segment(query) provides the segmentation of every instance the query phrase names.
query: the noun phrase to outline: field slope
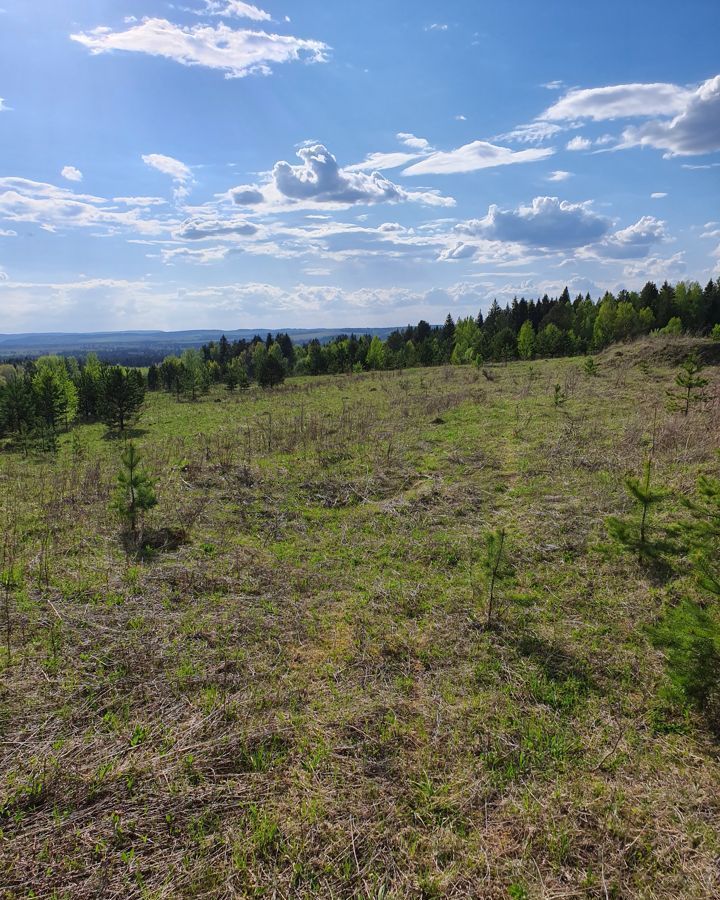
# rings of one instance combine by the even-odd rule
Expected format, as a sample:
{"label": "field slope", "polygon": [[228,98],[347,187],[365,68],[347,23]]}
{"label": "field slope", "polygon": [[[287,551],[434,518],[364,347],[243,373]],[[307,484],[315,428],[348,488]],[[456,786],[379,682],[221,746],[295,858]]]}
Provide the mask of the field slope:
{"label": "field slope", "polygon": [[[14,585],[0,595],[0,898],[513,898],[707,898],[720,895],[720,769],[718,743],[706,718],[670,695],[664,657],[650,639],[650,627],[680,598],[701,596],[680,561],[672,574],[607,546],[606,517],[631,513],[623,477],[640,472],[654,430],[656,478],[670,493],[654,514],[653,527],[677,521],[699,474],[718,471],[720,368],[706,367],[708,400],[682,416],[664,405],[685,345],[645,345],[607,351],[593,377],[577,359],[516,363],[491,369],[449,368],[295,380],[271,392],[214,393],[193,404],[153,393],[134,437],[157,484],[158,505],[145,521],[145,554],[127,553],[109,503],[119,465],[120,442],[89,425],[63,437],[57,459],[0,453],[0,539],[17,560]],[[484,628],[487,585],[481,564],[487,531],[505,527],[507,557],[494,628]]]}

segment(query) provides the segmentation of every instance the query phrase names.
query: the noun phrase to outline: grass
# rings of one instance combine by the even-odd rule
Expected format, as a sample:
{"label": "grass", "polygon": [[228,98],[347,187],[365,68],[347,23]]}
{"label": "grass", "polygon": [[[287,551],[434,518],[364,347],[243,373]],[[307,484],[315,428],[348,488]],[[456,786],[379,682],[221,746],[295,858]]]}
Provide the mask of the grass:
{"label": "grass", "polygon": [[[326,898],[704,898],[720,894],[720,786],[717,742],[693,708],[668,699],[668,675],[651,631],[663,610],[697,591],[687,574],[662,575],[607,547],[604,518],[630,509],[623,478],[640,472],[657,404],[656,475],[671,490],[657,521],[674,522],[699,473],[711,471],[720,441],[719,368],[708,368],[710,400],[684,417],[663,407],[677,360],[648,355],[645,344],[602,356],[597,376],[584,373],[581,359],[516,363],[487,372],[455,368],[294,380],[274,392],[214,393],[193,404],[153,394],[134,437],[157,484],[159,506],[146,518],[146,551],[128,555],[108,505],[122,447],[98,426],[83,426],[63,438],[57,459],[0,455],[0,506],[6,551],[14,561],[13,586],[0,613],[2,684],[0,698],[0,897],[73,898],[321,897]],[[506,527],[509,576],[498,585],[497,627],[482,628],[486,594],[482,565],[485,534]],[[556,383],[568,399],[555,406]]]}

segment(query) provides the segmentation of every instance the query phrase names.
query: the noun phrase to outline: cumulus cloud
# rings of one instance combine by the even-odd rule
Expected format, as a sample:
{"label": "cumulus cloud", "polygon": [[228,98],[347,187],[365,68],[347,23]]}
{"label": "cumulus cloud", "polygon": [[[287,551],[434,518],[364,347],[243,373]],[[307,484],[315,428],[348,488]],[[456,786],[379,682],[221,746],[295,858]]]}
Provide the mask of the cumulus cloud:
{"label": "cumulus cloud", "polygon": [[161,154],[148,154],[142,156],[143,162],[150,167],[170,177],[175,184],[174,196],[177,201],[181,201],[187,197],[193,182],[192,172],[189,167],[177,159]]}
{"label": "cumulus cloud", "polygon": [[666,258],[652,256],[637,262],[631,262],[624,266],[623,271],[626,277],[635,281],[653,280],[659,283],[666,280],[673,281],[683,276],[687,270],[684,250]]}
{"label": "cumulus cloud", "polygon": [[548,176],[547,180],[553,182],[561,182],[566,180],[572,177],[573,173],[563,170],[555,170]]}
{"label": "cumulus cloud", "polygon": [[193,241],[198,241],[222,237],[249,236],[255,235],[259,230],[257,226],[243,219],[206,219],[197,218],[186,220],[173,234],[178,240]]}
{"label": "cumulus cloud", "polygon": [[312,144],[299,148],[297,155],[303,163],[295,166],[283,161],[276,164],[272,172],[272,183],[282,197],[295,201],[329,202],[352,205],[357,203],[372,204],[386,202],[414,201],[434,205],[448,206],[455,204],[452,199],[439,196],[437,192],[410,192],[390,181],[378,172],[368,173],[344,170],[339,166],[335,157],[321,144]]}
{"label": "cumulus cloud", "polygon": [[292,61],[323,62],[327,59],[328,46],[319,41],[243,29],[233,29],[221,23],[216,27],[204,24],[188,27],[179,26],[161,18],[145,18],[142,22],[124,31],[115,31],[104,26],[89,31],[72,34],[71,39],[85,46],[94,55],[115,51],[138,52],[170,59],[187,66],[201,66],[222,71],[227,78],[238,78],[253,74],[270,74],[274,65]]}
{"label": "cumulus cloud", "polygon": [[556,197],[535,197],[529,205],[521,205],[514,209],[504,210],[496,205],[491,205],[484,219],[466,221],[455,228],[457,232],[497,241],[516,243],[531,247],[548,250],[579,247],[598,241],[607,234],[611,226],[610,221],[592,211],[589,203],[572,203],[560,200]]}
{"label": "cumulus cloud", "polygon": [[62,177],[69,181],[76,182],[81,182],[83,179],[83,175],[80,170],[73,166],[65,166],[60,173]]}
{"label": "cumulus cloud", "polygon": [[587,118],[598,121],[627,117],[662,115],[670,115],[681,112],[685,107],[690,92],[686,89],[668,83],[655,83],[649,84],[636,83],[586,89],[572,89],[542,114],[541,119],[553,121],[573,120]]}
{"label": "cumulus cloud", "polygon": [[580,136],[576,136],[569,141],[566,146],[566,149],[570,151],[581,151],[589,149],[592,145],[592,142],[587,138]]}
{"label": "cumulus cloud", "polygon": [[236,205],[245,206],[250,206],[259,204],[264,201],[264,196],[261,190],[252,185],[240,185],[230,190],[230,196],[232,200]]}
{"label": "cumulus cloud", "polygon": [[623,133],[623,147],[646,146],[665,151],[667,156],[680,156],[705,154],[720,150],[720,74],[707,80],[692,93],[683,95],[683,104],[677,115],[671,120],[655,120],[626,129]]}
{"label": "cumulus cloud", "polygon": [[202,10],[191,10],[199,15],[222,16],[242,18],[257,21],[271,21],[272,18],[269,13],[253,5],[246,3],[241,0],[204,0],[206,7]]}
{"label": "cumulus cloud", "polygon": [[630,259],[642,259],[648,257],[655,244],[667,240],[666,223],[651,216],[643,216],[637,222],[606,237],[599,243],[588,249],[585,254],[587,257],[617,260]]}
{"label": "cumulus cloud", "polygon": [[404,170],[402,174],[407,176],[441,174],[465,173],[493,167],[521,163],[531,162],[546,158],[555,152],[551,149],[532,149],[516,151],[483,141],[475,141],[450,152],[437,151]]}

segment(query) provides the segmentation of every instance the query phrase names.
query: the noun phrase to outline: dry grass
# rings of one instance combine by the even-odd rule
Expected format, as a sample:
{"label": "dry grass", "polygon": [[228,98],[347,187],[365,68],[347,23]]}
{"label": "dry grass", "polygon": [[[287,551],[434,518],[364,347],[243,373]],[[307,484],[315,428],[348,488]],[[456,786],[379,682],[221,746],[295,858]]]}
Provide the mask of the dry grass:
{"label": "dry grass", "polygon": [[[644,631],[668,602],[695,589],[682,573],[661,579],[603,548],[605,516],[627,508],[621,478],[641,465],[653,407],[660,409],[656,438],[659,474],[675,493],[660,514],[668,522],[680,514],[676,501],[712,463],[720,439],[716,369],[708,400],[686,419],[664,410],[664,393],[674,374],[660,355],[647,373],[636,367],[645,349],[624,348],[623,356],[601,358],[599,378],[585,377],[574,359],[495,367],[489,379],[468,368],[301,380],[269,394],[211,397],[193,406],[154,396],[137,439],[158,482],[159,506],[146,521],[147,553],[128,556],[107,506],[120,450],[95,427],[80,429],[83,446],[64,441],[58,460],[1,457],[3,560],[14,559],[23,577],[0,612],[0,632],[9,627],[10,659],[3,658],[0,716],[0,896],[48,898],[598,898],[705,898],[720,895],[720,811],[717,745],[700,718],[663,702],[664,665]],[[476,627],[485,599],[477,561],[486,530],[507,525],[514,576],[502,586],[500,624],[490,632]],[[554,384],[562,383],[570,399],[561,410],[552,405]]]}

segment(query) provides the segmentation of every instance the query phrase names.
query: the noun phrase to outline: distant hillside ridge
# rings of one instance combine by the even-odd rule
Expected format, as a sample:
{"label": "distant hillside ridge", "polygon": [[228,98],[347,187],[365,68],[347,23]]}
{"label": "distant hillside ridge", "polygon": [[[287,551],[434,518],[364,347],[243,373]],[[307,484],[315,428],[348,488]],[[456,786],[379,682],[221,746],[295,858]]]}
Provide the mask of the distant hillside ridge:
{"label": "distant hillside ridge", "polygon": [[[165,356],[180,352],[188,348],[199,348],[206,343],[219,340],[223,335],[229,340],[252,339],[255,335],[265,338],[268,328],[226,330],[220,329],[202,329],[175,331],[141,330],[94,332],[64,332],[0,334],[0,359],[33,358],[48,354],[82,356],[93,351],[105,362],[141,365],[161,361]],[[386,339],[397,327],[351,327],[345,328],[272,329],[289,335],[295,344],[317,340],[324,344],[342,335],[371,335]]]}

